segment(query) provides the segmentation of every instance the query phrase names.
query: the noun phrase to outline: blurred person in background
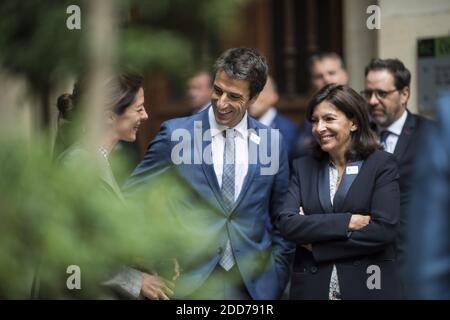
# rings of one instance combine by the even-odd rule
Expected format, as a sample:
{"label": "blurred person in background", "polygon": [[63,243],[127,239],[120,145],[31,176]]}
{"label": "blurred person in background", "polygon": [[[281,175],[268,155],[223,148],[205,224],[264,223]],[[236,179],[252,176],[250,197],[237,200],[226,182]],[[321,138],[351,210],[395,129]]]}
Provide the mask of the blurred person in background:
{"label": "blurred person in background", "polygon": [[418,160],[414,168],[414,176],[412,182],[413,188],[410,206],[408,208],[410,215],[410,223],[408,227],[406,254],[406,280],[407,286],[411,291],[407,293],[414,299],[450,299],[450,164],[450,91],[438,98],[436,117],[437,121],[436,127],[429,127],[421,144],[422,146],[421,152],[418,156]]}
{"label": "blurred person in background", "polygon": [[[334,52],[320,52],[310,56],[308,63],[310,75],[310,83],[312,92],[315,94],[324,87],[329,84],[348,85],[348,75],[343,60],[340,55]],[[299,134],[296,145],[295,152],[295,157],[306,155],[313,147],[315,143],[315,140],[311,132],[312,128],[311,123],[305,118],[300,126]]]}
{"label": "blurred person in background", "polygon": [[289,159],[292,159],[295,140],[297,138],[298,130],[296,125],[290,120],[278,111],[275,106],[279,99],[276,85],[272,77],[268,76],[266,84],[255,102],[249,106],[249,114],[263,124],[274,129],[278,129],[283,136],[285,145],[288,152]]}
{"label": "blurred person in background", "polygon": [[326,52],[324,53],[318,53],[312,56],[309,61],[310,79],[313,91],[317,92],[327,85],[330,84],[337,84],[344,85],[348,84],[348,75],[346,70],[342,59],[337,53],[331,52]]}
{"label": "blurred person in background", "polygon": [[204,71],[199,71],[189,78],[187,84],[186,95],[188,99],[188,104],[191,110],[192,114],[198,113],[204,110],[209,106],[211,102],[212,84],[212,80],[211,76],[208,72]]}

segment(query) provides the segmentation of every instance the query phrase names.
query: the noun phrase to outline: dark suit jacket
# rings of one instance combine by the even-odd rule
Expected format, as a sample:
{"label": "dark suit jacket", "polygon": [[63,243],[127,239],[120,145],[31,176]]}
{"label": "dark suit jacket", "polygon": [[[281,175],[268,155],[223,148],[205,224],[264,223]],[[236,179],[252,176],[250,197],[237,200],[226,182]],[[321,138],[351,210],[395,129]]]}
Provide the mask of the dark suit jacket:
{"label": "dark suit jacket", "polygon": [[[179,221],[184,221],[187,229],[199,228],[198,233],[202,240],[202,245],[191,249],[187,257],[180,257],[180,265],[184,270],[177,282],[175,294],[180,299],[192,293],[202,285],[217,265],[229,236],[239,272],[248,291],[253,299],[279,299],[289,279],[289,269],[294,248],[293,244],[286,241],[273,226],[275,214],[281,209],[288,187],[289,173],[287,155],[280,134],[276,144],[280,150],[278,159],[279,168],[274,175],[261,175],[261,169],[271,164],[262,164],[259,150],[263,143],[263,131],[267,131],[269,140],[275,133],[273,129],[268,128],[252,118],[248,116],[248,130],[253,129],[261,139],[260,144],[255,143],[259,139],[249,138],[249,160],[255,155],[257,162],[249,164],[248,171],[240,194],[231,211],[227,210],[218,184],[213,165],[201,160],[211,144],[211,136],[208,109],[192,116],[170,120],[162,124],[160,132],[150,145],[144,158],[134,171],[128,183],[128,188],[144,183],[154,174],[170,166],[183,178],[193,191],[187,198],[180,195],[179,199],[172,200],[180,206],[173,213]],[[185,147],[182,154],[190,159],[192,163],[183,163],[174,165],[172,151],[180,147],[180,139]],[[195,218],[186,215],[192,206],[200,206]],[[192,224],[195,219],[202,222],[201,228]],[[175,134],[184,134],[183,139]],[[269,154],[273,146],[269,145]]]}
{"label": "dark suit jacket", "polygon": [[414,167],[417,157],[421,151],[420,148],[423,137],[426,129],[431,123],[431,121],[423,117],[413,114],[408,111],[408,115],[395,149],[393,154],[398,163],[400,178],[399,182],[400,186],[400,199],[401,211],[396,242],[396,250],[399,263],[403,266],[404,259],[406,238],[407,226],[407,222],[409,219],[408,207],[411,200],[412,190],[414,186],[412,182],[412,177],[414,173]]}
{"label": "dark suit jacket", "polygon": [[[364,161],[357,175],[345,175],[336,193],[332,207],[329,194],[329,159],[320,161],[308,156],[294,161],[290,187],[284,208],[278,217],[278,224],[283,237],[297,244],[293,273],[291,281],[291,299],[328,299],[329,286],[333,263],[337,268],[342,299],[391,299],[398,298],[398,283],[394,247],[394,242],[399,214],[399,199],[398,170],[392,155],[382,151],[376,151]],[[371,213],[371,223],[359,231],[348,232],[348,226],[352,213]],[[378,266],[381,271],[381,289],[369,290],[367,284],[369,276],[367,268],[372,265]],[[303,244],[312,244],[312,252],[302,247]],[[298,214],[300,205],[304,208],[305,216]],[[361,161],[354,164],[360,166]]]}
{"label": "dark suit jacket", "polygon": [[306,119],[305,118],[299,126],[297,137],[295,138],[295,142],[293,150],[293,159],[295,159],[304,156],[313,154],[313,149],[316,143],[316,141],[312,133],[312,126],[311,122]]}
{"label": "dark suit jacket", "polygon": [[298,134],[298,130],[299,130],[298,126],[286,117],[277,112],[276,116],[272,122],[271,127],[275,129],[279,129],[283,137],[288,154],[289,159],[292,159],[295,145]]}

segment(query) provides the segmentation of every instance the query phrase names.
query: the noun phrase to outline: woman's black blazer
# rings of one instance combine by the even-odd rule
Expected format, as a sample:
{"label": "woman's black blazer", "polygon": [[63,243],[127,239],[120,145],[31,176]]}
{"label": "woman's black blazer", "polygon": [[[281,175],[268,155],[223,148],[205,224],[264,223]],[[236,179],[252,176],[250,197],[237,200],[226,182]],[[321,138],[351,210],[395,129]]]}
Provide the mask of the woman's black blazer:
{"label": "woman's black blazer", "polygon": [[[333,266],[336,264],[342,299],[398,299],[400,292],[394,243],[400,211],[399,175],[397,165],[391,154],[383,151],[375,151],[361,163],[357,174],[349,175],[345,174],[334,198],[334,205],[331,205],[329,189],[329,159],[319,161],[312,157],[305,157],[294,161],[289,191],[284,208],[277,217],[277,224],[283,236],[297,245],[291,284],[290,299],[328,299],[329,284]],[[370,224],[358,231],[349,232],[348,226],[352,213],[369,213],[371,217]],[[312,244],[312,252],[301,246],[305,244]],[[305,215],[299,215],[299,206],[303,207]]]}

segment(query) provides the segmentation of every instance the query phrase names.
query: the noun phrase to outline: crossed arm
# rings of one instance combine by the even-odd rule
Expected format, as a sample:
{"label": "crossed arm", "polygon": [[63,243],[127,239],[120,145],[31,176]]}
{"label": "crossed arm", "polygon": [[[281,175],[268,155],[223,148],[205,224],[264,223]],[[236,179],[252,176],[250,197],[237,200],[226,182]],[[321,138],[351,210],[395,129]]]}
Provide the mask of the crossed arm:
{"label": "crossed arm", "polygon": [[395,235],[395,229],[399,216],[399,192],[397,167],[393,161],[387,161],[379,167],[376,180],[371,196],[371,212],[363,215],[349,212],[339,213],[321,213],[305,215],[299,214],[299,209],[302,205],[300,194],[300,187],[298,179],[298,173],[294,172],[287,198],[285,207],[278,216],[278,225],[283,236],[299,245],[308,245],[311,250],[316,261],[321,262],[370,254],[378,251],[388,243],[394,241]]}

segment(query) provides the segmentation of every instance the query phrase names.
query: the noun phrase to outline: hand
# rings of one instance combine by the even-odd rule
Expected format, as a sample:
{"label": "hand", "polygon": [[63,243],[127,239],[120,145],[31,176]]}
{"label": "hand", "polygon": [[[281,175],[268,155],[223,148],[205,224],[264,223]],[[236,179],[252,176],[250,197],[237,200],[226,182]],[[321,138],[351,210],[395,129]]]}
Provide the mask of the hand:
{"label": "hand", "polygon": [[173,283],[155,274],[154,275],[146,273],[142,273],[142,285],[140,293],[140,296],[153,300],[169,300],[169,297],[173,295],[173,291],[175,287]]}
{"label": "hand", "polygon": [[181,268],[177,259],[175,258],[173,258],[174,266],[174,274],[171,280],[174,281],[176,281],[180,275],[181,273]]}
{"label": "hand", "polygon": [[359,230],[368,225],[370,221],[370,216],[366,215],[356,214],[352,214],[348,227],[348,229],[352,231]]}

